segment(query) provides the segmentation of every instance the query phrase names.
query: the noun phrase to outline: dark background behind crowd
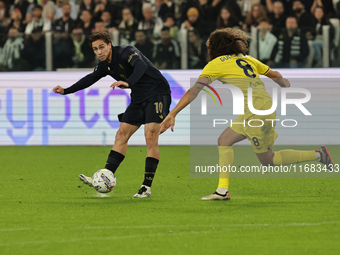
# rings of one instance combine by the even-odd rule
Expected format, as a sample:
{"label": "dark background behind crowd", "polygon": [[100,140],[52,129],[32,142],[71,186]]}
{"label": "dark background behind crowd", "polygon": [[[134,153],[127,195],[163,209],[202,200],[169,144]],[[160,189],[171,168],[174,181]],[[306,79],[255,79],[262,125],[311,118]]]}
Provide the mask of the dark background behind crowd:
{"label": "dark background behind crowd", "polygon": [[[216,29],[230,27],[244,30],[250,34],[252,27],[258,28],[258,58],[269,66],[281,68],[312,67],[322,67],[322,62],[324,43],[322,26],[329,25],[329,45],[331,62],[336,66],[339,58],[339,34],[340,0],[176,0],[29,0],[0,0],[0,71],[41,71],[46,69],[46,42],[45,33],[52,30],[52,43],[53,69],[64,68],[93,68],[97,62],[88,41],[90,35],[95,31],[119,31],[119,44],[133,45],[143,52],[159,69],[181,69],[181,51],[186,50],[188,54],[188,69],[202,69],[208,61],[206,43],[210,33]],[[187,48],[183,49],[179,44],[184,40],[181,31],[187,30]],[[250,56],[255,52],[249,51]]]}

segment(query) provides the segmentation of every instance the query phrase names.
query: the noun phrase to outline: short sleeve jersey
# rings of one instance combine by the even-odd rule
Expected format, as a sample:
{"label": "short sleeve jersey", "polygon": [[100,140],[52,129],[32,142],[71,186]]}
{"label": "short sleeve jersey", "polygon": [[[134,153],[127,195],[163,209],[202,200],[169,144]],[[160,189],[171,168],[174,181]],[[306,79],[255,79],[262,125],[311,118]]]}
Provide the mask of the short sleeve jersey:
{"label": "short sleeve jersey", "polygon": [[253,105],[256,109],[260,109],[269,102],[273,101],[265,89],[264,83],[260,80],[259,74],[266,75],[270,71],[269,67],[251,56],[240,54],[238,55],[226,55],[217,57],[208,63],[204,68],[200,76],[201,77],[207,77],[209,80],[209,84],[216,80],[220,81],[224,84],[228,84],[236,86],[243,92],[245,101],[245,112],[246,118],[252,115],[247,106],[248,94],[248,88],[251,86],[253,95]]}

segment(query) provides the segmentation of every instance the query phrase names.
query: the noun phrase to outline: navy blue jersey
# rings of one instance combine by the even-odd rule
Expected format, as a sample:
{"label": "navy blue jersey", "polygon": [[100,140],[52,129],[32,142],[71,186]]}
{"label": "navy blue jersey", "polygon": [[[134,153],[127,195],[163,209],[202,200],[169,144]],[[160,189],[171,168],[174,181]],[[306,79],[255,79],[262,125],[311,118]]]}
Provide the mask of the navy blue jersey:
{"label": "navy blue jersey", "polygon": [[90,86],[106,75],[109,75],[118,81],[124,81],[128,83],[131,90],[131,102],[140,102],[157,95],[166,95],[171,93],[169,84],[159,70],[135,47],[123,45],[121,46],[112,47],[112,58],[111,63],[104,61],[100,62],[93,72],[84,77],[70,87],[64,90],[64,94],[69,94],[86,88]]}

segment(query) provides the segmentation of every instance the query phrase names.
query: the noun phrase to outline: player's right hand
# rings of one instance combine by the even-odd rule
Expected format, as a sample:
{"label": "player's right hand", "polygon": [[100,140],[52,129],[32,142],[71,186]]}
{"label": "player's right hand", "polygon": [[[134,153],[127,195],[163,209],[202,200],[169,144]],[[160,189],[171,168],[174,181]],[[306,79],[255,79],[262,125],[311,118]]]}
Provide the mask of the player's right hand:
{"label": "player's right hand", "polygon": [[172,114],[168,114],[168,116],[164,119],[160,125],[160,134],[161,134],[166,131],[170,126],[173,133],[174,129],[175,123],[175,118]]}
{"label": "player's right hand", "polygon": [[53,89],[54,92],[57,93],[61,94],[62,96],[64,93],[64,89],[60,86],[59,85],[54,88]]}
{"label": "player's right hand", "polygon": [[284,83],[285,87],[290,87],[290,81],[289,83],[288,79],[284,78]]}

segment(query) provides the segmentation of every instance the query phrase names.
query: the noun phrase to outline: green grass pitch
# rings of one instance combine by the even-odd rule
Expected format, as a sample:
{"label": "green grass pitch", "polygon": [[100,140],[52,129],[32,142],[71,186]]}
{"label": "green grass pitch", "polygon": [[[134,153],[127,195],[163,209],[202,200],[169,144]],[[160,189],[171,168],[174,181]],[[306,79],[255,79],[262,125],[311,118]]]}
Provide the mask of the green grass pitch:
{"label": "green grass pitch", "polygon": [[[189,164],[190,147],[182,147],[160,147],[161,159],[153,185],[151,198],[143,199],[131,198],[139,188],[143,179],[146,147],[129,147],[126,157],[117,172],[117,187],[106,197],[101,197],[92,188],[82,185],[78,178],[79,173],[90,175],[104,166],[110,147],[0,147],[1,168],[0,189],[0,255],[13,254],[68,254],[72,255],[99,254],[271,254],[340,254],[340,179],[231,179],[230,188],[231,201],[200,201],[201,197],[215,191],[218,179],[190,179]],[[235,146],[235,161],[258,164],[257,159],[250,146]],[[340,146],[328,146],[336,163],[340,163]],[[247,150],[251,156],[242,160],[236,156]],[[296,146],[295,149],[313,149],[313,146]],[[286,147],[276,145],[275,149],[281,149]]]}

